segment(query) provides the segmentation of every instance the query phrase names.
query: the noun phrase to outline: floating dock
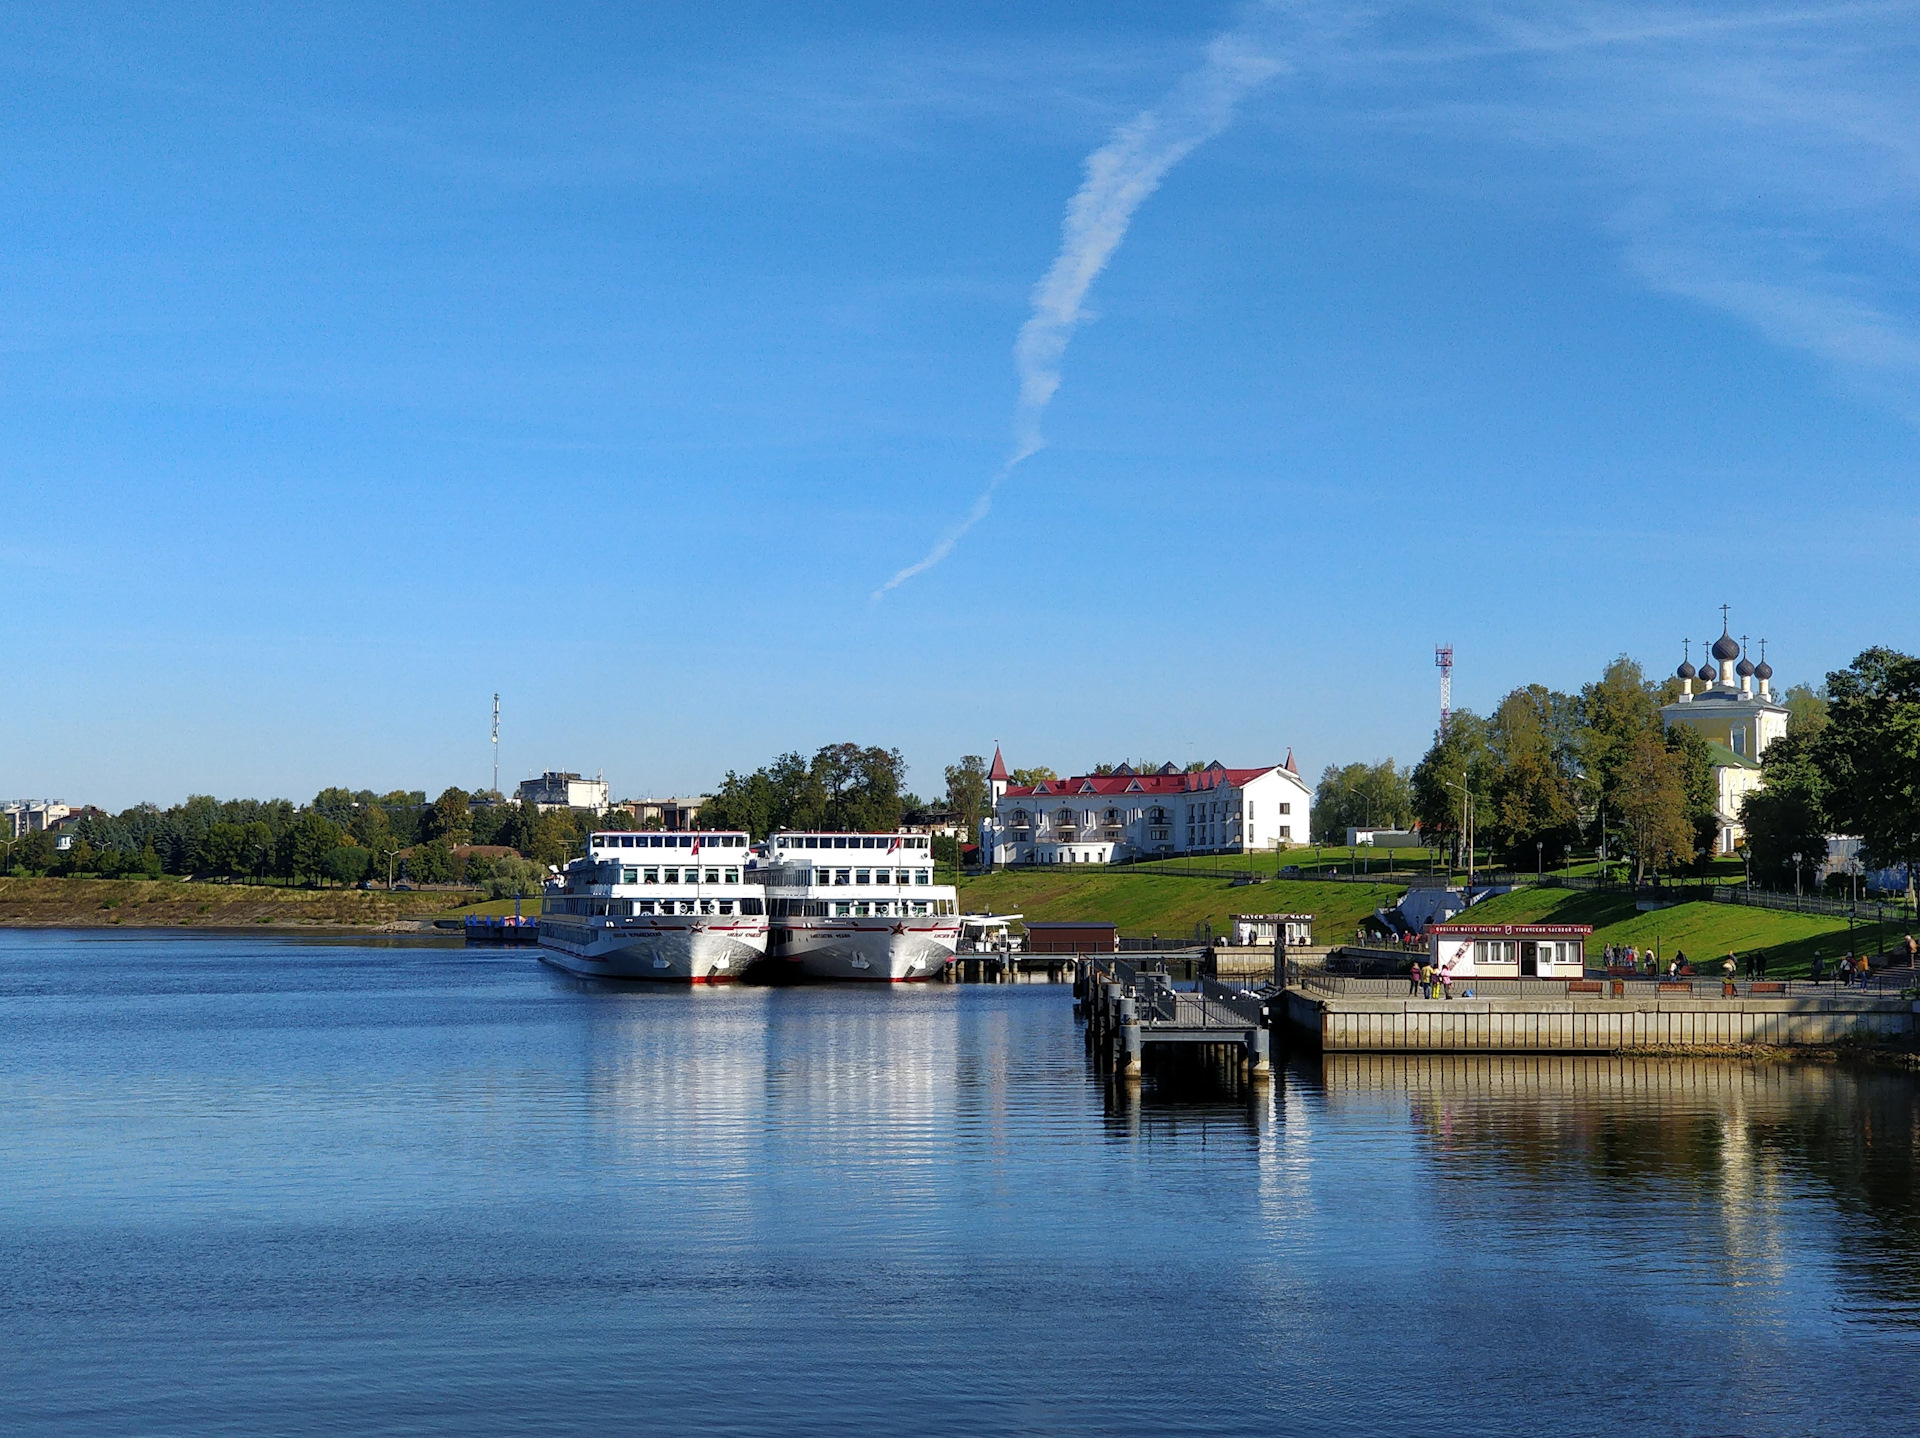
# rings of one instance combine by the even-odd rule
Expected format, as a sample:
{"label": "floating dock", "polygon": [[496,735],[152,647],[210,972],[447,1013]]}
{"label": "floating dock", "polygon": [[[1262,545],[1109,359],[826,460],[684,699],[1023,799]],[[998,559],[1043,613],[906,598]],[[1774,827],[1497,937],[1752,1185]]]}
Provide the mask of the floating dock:
{"label": "floating dock", "polygon": [[1123,1079],[1138,1079],[1144,1072],[1185,1059],[1209,1059],[1238,1067],[1247,1077],[1257,1080],[1270,1076],[1270,1037],[1266,1007],[1258,1000],[1203,976],[1194,980],[1191,990],[1176,989],[1168,973],[1141,969],[1112,956],[1083,959],[1075,975],[1076,1014],[1086,1023],[1086,1044],[1098,1063]]}

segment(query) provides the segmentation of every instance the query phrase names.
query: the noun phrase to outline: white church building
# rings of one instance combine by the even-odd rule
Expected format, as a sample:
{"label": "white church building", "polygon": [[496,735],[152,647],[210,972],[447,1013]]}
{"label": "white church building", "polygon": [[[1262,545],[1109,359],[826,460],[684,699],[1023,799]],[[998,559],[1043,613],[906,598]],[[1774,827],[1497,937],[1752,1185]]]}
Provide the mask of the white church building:
{"label": "white church building", "polygon": [[1014,785],[997,746],[988,780],[994,811],[981,825],[981,853],[992,865],[1105,864],[1116,860],[1193,853],[1231,853],[1284,848],[1309,838],[1312,791],[1296,771],[1290,751],[1283,765],[1230,770],[1217,761],[1198,771],[1184,772],[1169,764],[1152,773],[1138,773],[1125,764],[1110,773],[1048,780],[1030,786]]}
{"label": "white church building", "polygon": [[1723,632],[1697,671],[1684,659],[1677,672],[1681,690],[1678,700],[1660,710],[1664,725],[1685,724],[1699,731],[1708,742],[1716,788],[1717,849],[1722,855],[1735,853],[1746,838],[1740,810],[1747,795],[1761,788],[1764,782],[1760,759],[1768,745],[1787,734],[1789,711],[1775,699],[1771,686],[1773,671],[1763,655],[1757,666],[1746,656],[1744,643],[1729,636],[1723,619]]}

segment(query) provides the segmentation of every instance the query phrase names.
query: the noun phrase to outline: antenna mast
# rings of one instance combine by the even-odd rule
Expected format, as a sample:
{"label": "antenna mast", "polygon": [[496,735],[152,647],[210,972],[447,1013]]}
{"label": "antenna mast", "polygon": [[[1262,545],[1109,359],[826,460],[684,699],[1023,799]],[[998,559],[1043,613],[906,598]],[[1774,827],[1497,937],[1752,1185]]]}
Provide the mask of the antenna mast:
{"label": "antenna mast", "polygon": [[1440,672],[1439,688],[1440,710],[1439,734],[1443,740],[1448,734],[1451,715],[1451,686],[1453,663],[1453,647],[1449,645],[1435,647],[1435,663]]}
{"label": "antenna mast", "polygon": [[500,712],[499,695],[497,691],[493,696],[491,741],[493,756],[493,793],[499,794],[498,769],[499,714]]}

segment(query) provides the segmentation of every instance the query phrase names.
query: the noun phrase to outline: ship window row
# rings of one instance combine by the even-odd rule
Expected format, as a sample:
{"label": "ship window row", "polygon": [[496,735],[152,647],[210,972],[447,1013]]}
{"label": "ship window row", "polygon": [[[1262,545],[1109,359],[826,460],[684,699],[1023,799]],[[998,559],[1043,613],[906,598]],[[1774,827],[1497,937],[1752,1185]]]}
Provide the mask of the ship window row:
{"label": "ship window row", "polygon": [[788,849],[885,849],[904,848],[925,851],[928,846],[927,838],[916,836],[871,835],[792,835],[783,837],[778,841],[781,847]]}
{"label": "ship window row", "polygon": [[763,900],[756,898],[747,898],[736,901],[724,899],[678,900],[634,900],[634,913],[642,915],[691,915],[695,914],[729,916],[737,913],[743,915],[759,915],[763,913]]}
{"label": "ship window row", "polygon": [[824,886],[908,884],[930,885],[932,881],[932,870],[884,869],[832,869],[818,868],[810,871],[800,870],[797,882]]}
{"label": "ship window row", "polygon": [[685,883],[736,884],[740,883],[740,870],[736,868],[707,868],[703,870],[694,867],[640,868],[627,867],[622,869],[620,882],[627,884]]}
{"label": "ship window row", "polygon": [[841,901],[833,903],[833,917],[900,917],[953,914],[956,910],[955,902],[946,900],[923,901]]}
{"label": "ship window row", "polygon": [[917,900],[844,901],[830,904],[826,900],[777,899],[770,900],[770,915],[777,918],[828,917],[904,917],[951,913],[954,906],[947,901]]}
{"label": "ship window row", "polygon": [[593,845],[600,848],[744,848],[747,844],[746,836],[741,834],[684,834],[605,833],[593,835]]}

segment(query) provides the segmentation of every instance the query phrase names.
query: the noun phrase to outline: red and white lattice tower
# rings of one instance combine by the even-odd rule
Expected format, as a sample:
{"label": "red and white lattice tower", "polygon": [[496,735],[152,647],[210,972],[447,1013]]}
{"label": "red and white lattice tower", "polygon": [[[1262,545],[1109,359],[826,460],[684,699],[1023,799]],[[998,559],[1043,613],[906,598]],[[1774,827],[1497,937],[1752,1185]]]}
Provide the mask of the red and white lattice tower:
{"label": "red and white lattice tower", "polygon": [[1439,734],[1443,739],[1447,735],[1451,713],[1451,686],[1453,663],[1453,646],[1436,646],[1435,661],[1440,673],[1439,689],[1440,705],[1440,719]]}

